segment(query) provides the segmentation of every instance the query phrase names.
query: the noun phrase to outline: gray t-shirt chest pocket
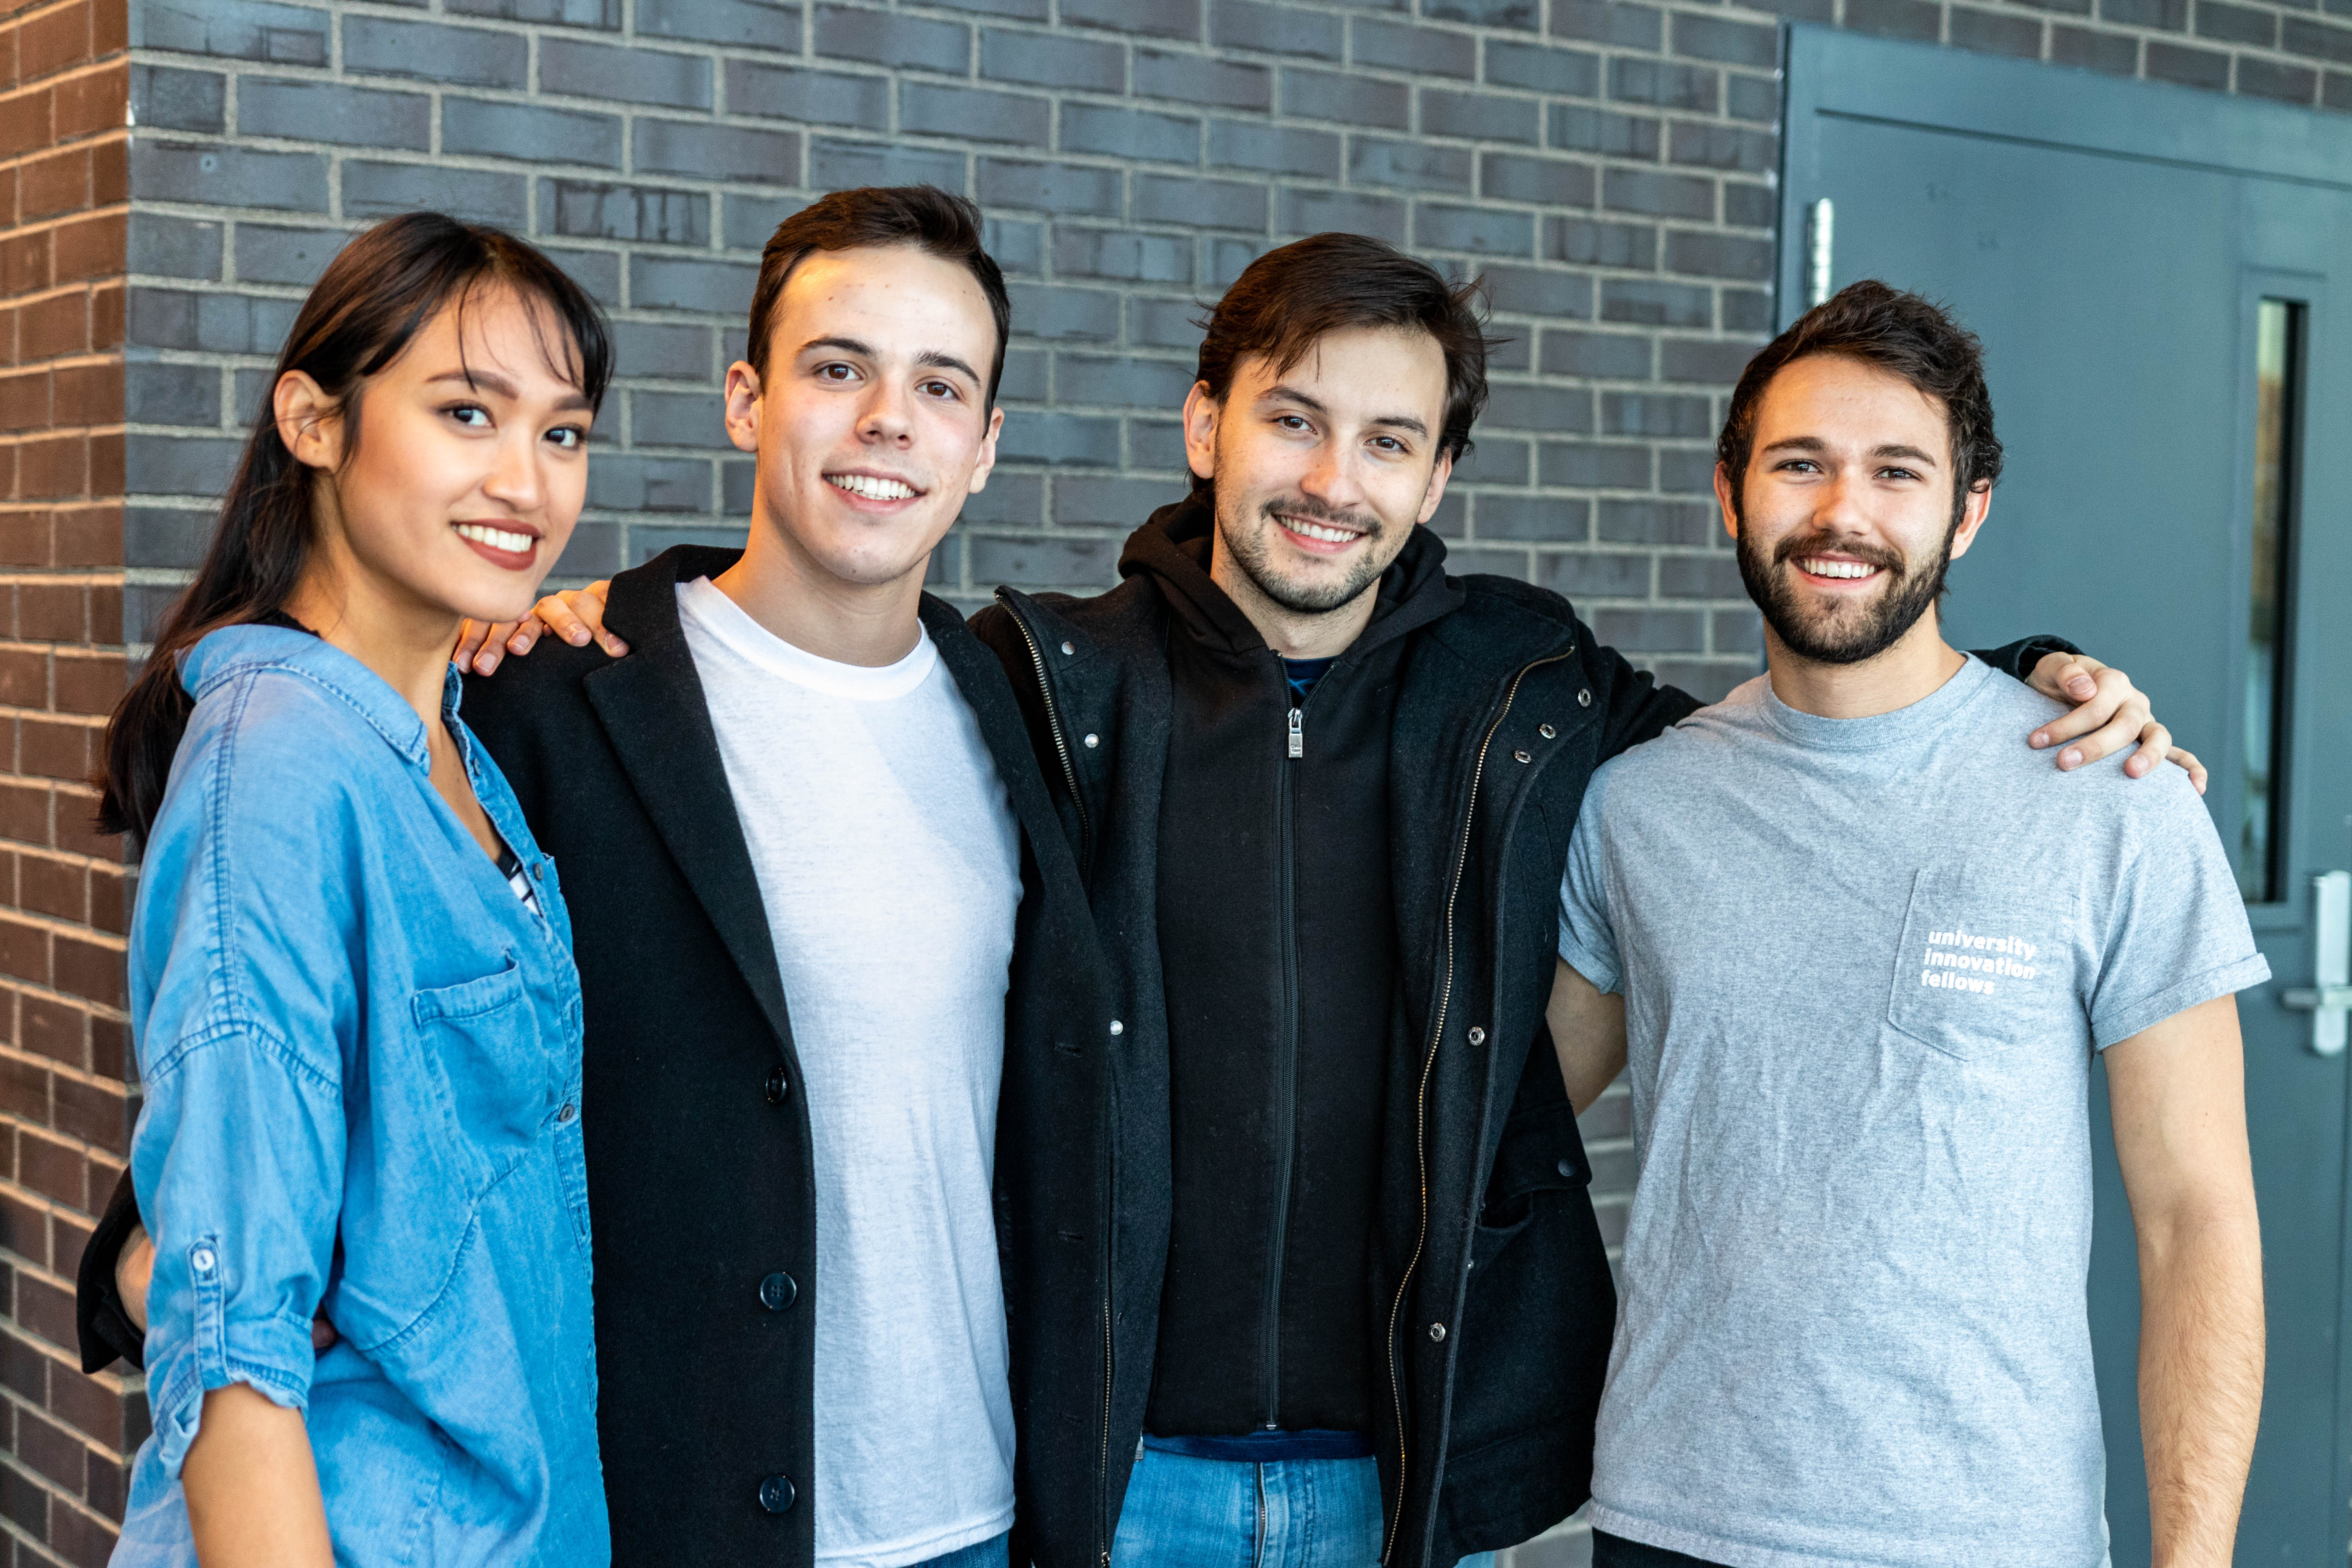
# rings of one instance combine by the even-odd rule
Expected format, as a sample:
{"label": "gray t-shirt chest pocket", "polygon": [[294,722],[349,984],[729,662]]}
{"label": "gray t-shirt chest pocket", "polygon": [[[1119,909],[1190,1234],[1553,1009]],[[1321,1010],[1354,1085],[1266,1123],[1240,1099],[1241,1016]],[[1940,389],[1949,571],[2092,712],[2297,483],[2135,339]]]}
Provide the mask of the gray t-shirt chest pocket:
{"label": "gray t-shirt chest pocket", "polygon": [[2024,1043],[2047,1039],[2078,1006],[2074,984],[2079,901],[2073,890],[2021,886],[2014,865],[1993,866],[1955,857],[1928,863],[1914,878],[1891,982],[1886,1021],[1899,1032],[1948,1055],[1963,1059],[1988,1057]]}

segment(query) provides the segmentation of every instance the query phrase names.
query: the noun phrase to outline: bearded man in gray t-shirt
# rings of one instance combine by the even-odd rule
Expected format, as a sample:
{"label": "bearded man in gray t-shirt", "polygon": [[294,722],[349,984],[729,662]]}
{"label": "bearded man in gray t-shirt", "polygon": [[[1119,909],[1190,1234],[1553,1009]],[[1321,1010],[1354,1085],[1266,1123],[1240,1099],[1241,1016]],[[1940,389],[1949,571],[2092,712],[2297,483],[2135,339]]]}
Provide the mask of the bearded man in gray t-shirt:
{"label": "bearded man in gray t-shirt", "polygon": [[2227,1564],[2259,1412],[2263,1343],[2259,1255],[2233,993],[2268,978],[2214,828],[2183,775],[2129,784],[2122,760],[2062,772],[2011,739],[2059,708],[1946,645],[1934,611],[1947,568],[1983,526],[2000,461],[1975,339],[1917,297],[1860,282],[1808,315],[1750,363],[1727,416],[1716,483],[1747,585],[1767,618],[1769,672],[1597,773],[1569,850],[1550,1026],[1579,1110],[1629,1066],[1641,1174],[1625,1240],[1623,1301],[1598,1431],[1595,1568],[1718,1563],[1733,1568],[2096,1568],[2105,1557],[2103,1451],[2084,1299],[2093,1207],[2087,1096],[2091,1057],[2105,1053],[2121,1164],[2141,1246],[2141,1405],[2158,1563]]}

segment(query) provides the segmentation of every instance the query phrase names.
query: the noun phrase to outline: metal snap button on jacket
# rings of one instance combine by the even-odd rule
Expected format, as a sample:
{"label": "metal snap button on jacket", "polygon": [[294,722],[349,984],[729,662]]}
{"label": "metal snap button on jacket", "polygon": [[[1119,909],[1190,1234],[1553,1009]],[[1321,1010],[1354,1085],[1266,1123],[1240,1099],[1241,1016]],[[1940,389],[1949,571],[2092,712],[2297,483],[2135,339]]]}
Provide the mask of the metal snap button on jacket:
{"label": "metal snap button on jacket", "polygon": [[760,1281],[759,1293],[762,1304],[771,1311],[781,1311],[792,1306],[797,1298],[797,1284],[788,1273],[779,1270],[767,1275]]}
{"label": "metal snap button on jacket", "polygon": [[796,1499],[796,1491],[789,1477],[779,1474],[763,1479],[760,1484],[758,1496],[761,1508],[771,1514],[782,1514],[791,1510]]}
{"label": "metal snap button on jacket", "polygon": [[1434,1342],[1442,1342],[1445,1339],[1447,1331],[1442,1322],[1433,1322],[1429,1325],[1428,1333],[1430,1339]]}
{"label": "metal snap button on jacket", "polygon": [[1483,1045],[1486,1037],[1486,1033],[1483,1026],[1473,1026],[1468,1031],[1467,1036],[1468,1043],[1475,1047]]}
{"label": "metal snap button on jacket", "polygon": [[767,1101],[772,1104],[781,1104],[786,1098],[788,1084],[784,1069],[781,1064],[771,1068],[764,1080],[764,1092]]}

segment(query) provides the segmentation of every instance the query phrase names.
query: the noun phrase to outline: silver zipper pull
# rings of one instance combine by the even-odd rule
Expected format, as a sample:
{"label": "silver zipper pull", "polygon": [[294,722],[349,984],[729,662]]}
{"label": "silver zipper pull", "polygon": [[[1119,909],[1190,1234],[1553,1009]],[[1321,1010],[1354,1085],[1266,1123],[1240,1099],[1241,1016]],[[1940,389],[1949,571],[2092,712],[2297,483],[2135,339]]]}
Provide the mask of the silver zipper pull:
{"label": "silver zipper pull", "polygon": [[1303,709],[1294,706],[1288,711],[1287,756],[1296,759],[1303,756]]}

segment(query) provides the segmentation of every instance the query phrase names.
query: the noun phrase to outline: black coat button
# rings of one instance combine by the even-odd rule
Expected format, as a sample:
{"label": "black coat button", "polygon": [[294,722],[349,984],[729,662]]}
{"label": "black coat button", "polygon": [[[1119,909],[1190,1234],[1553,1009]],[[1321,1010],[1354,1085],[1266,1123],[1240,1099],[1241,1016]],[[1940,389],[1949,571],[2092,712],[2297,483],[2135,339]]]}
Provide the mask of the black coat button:
{"label": "black coat button", "polygon": [[782,1514],[791,1510],[796,1500],[796,1491],[789,1477],[778,1473],[762,1479],[759,1488],[759,1501],[763,1510],[772,1514]]}
{"label": "black coat button", "polygon": [[788,1273],[779,1270],[763,1277],[759,1285],[760,1298],[763,1305],[772,1311],[781,1311],[793,1305],[797,1296],[797,1284]]}
{"label": "black coat button", "polygon": [[781,1104],[785,1100],[788,1089],[788,1083],[783,1067],[780,1064],[770,1069],[764,1081],[764,1092],[767,1101],[772,1104]]}

